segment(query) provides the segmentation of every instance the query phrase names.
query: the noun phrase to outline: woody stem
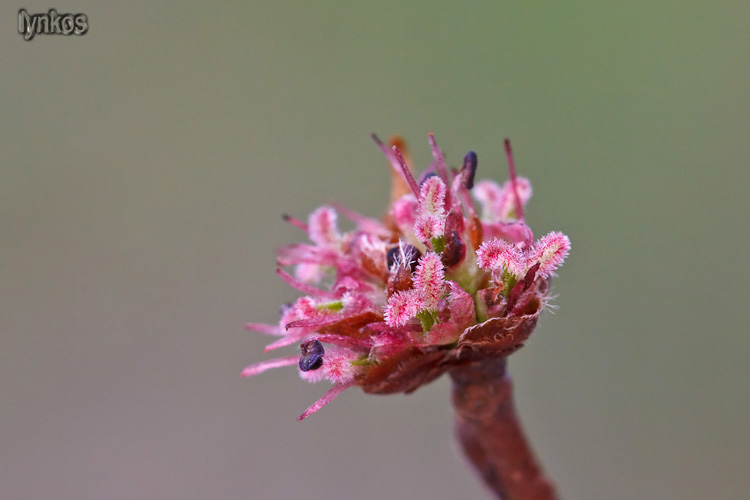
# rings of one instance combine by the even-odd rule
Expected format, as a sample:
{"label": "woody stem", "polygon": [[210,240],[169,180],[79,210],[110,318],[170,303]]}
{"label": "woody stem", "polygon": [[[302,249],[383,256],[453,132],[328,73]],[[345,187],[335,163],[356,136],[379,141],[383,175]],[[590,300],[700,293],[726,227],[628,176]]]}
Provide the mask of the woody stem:
{"label": "woody stem", "polygon": [[455,368],[451,371],[452,385],[452,399],[455,412],[455,431],[467,457],[489,488],[502,500],[555,500],[557,496],[551,482],[544,475],[523,432],[512,398],[512,382],[506,371],[505,357],[481,361]]}

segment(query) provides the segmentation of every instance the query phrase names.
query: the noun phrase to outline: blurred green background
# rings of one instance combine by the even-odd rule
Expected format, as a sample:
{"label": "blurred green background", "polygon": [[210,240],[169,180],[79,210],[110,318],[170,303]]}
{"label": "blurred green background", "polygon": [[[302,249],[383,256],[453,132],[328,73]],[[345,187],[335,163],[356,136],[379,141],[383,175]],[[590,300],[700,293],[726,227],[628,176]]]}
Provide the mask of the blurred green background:
{"label": "blurred green background", "polygon": [[[304,236],[279,218],[285,212],[301,218],[323,202],[336,200],[371,216],[380,216],[389,195],[387,165],[368,134],[403,134],[421,168],[428,163],[427,133],[432,130],[453,166],[472,148],[480,157],[479,177],[506,178],[502,138],[512,138],[518,169],[535,187],[527,218],[537,235],[558,229],[570,235],[574,250],[555,283],[557,313],[544,316],[531,342],[511,360],[521,415],[541,460],[565,499],[746,499],[750,486],[748,283],[750,152],[750,2],[488,2],[478,3],[322,2],[44,2],[4,3],[0,17],[0,497],[4,499],[441,499],[488,498],[453,443],[448,382],[442,379],[410,396],[372,397],[353,390],[303,424],[294,418],[327,389],[324,385],[307,385],[289,368],[242,381],[242,367],[264,359],[267,338],[241,329],[246,321],[276,322],[279,304],[297,297],[274,273],[274,249]],[[26,43],[16,31],[17,10],[84,12],[91,28],[84,37],[43,36]]]}

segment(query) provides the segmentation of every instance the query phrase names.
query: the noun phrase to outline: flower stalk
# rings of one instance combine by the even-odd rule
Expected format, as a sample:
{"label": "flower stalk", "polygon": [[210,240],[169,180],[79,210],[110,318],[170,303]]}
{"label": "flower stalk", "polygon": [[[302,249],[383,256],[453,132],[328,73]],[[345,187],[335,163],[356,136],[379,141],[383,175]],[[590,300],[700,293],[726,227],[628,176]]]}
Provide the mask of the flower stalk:
{"label": "flower stalk", "polygon": [[450,373],[452,381],[452,400],[455,413],[455,432],[467,458],[490,490],[503,500],[553,500],[557,498],[552,484],[544,475],[526,438],[514,405],[512,380],[506,370],[507,363],[505,358],[495,358],[455,368]]}

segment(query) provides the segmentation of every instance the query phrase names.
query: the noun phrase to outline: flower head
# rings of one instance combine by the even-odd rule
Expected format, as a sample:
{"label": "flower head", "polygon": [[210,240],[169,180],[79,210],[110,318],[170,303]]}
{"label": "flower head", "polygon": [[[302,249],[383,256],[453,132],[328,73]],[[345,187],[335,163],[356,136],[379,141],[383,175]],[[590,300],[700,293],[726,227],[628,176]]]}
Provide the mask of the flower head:
{"label": "flower head", "polygon": [[[306,223],[285,215],[286,220],[306,232],[311,242],[287,246],[278,252],[278,275],[305,295],[283,309],[279,325],[249,323],[246,328],[279,337],[265,349],[269,351],[299,343],[301,353],[248,366],[242,376],[251,376],[276,367],[297,365],[302,378],[311,382],[329,380],[335,386],[298,418],[305,418],[326,405],[345,389],[355,385],[370,393],[410,392],[453,368],[486,358],[506,356],[521,347],[532,332],[546,301],[548,281],[570,252],[570,240],[560,232],[552,232],[536,241],[524,218],[524,208],[533,193],[528,179],[516,177],[509,143],[505,140],[511,179],[501,185],[489,180],[474,182],[478,161],[474,151],[467,154],[460,169],[449,170],[432,134],[428,137],[434,161],[417,182],[399,147],[389,147],[374,137],[392,167],[393,186],[390,207],[382,220],[372,219],[337,205],[320,207],[311,214]],[[339,212],[357,225],[353,231],[341,233],[336,225]]]}

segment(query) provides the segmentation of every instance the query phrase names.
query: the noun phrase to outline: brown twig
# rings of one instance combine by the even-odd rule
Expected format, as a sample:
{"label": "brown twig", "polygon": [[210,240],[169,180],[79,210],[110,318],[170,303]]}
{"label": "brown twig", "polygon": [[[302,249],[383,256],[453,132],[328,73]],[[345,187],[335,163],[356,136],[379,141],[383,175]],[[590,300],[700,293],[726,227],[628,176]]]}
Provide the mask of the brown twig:
{"label": "brown twig", "polygon": [[506,358],[492,358],[451,369],[450,374],[453,381],[452,398],[456,414],[455,431],[467,457],[490,489],[502,500],[553,500],[557,498],[554,488],[537,463],[532,450],[526,439],[516,413],[512,397],[512,382],[506,371]]}

